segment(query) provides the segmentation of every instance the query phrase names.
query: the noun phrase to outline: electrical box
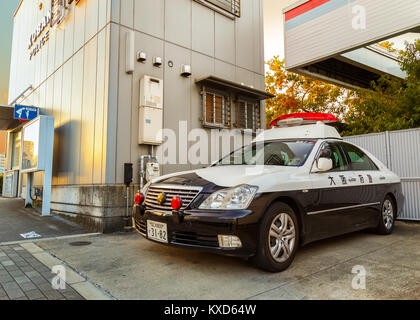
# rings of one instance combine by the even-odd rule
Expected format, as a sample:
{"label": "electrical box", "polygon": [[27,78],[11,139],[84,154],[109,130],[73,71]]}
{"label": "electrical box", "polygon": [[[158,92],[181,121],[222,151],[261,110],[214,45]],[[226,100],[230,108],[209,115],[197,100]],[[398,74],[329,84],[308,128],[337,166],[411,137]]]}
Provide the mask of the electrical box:
{"label": "electrical box", "polygon": [[140,81],[140,93],[139,116],[139,135],[138,144],[159,145],[163,143],[163,137],[162,133],[163,125],[163,81],[164,80],[148,76],[144,76]]}
{"label": "electrical box", "polygon": [[164,80],[148,76],[143,76],[140,81],[140,100],[139,107],[146,107],[163,108],[163,81]]}
{"label": "electrical box", "polygon": [[160,175],[160,168],[159,163],[155,162],[148,162],[146,165],[146,181],[148,182],[155,178],[159,177]]}
{"label": "electrical box", "polygon": [[162,109],[146,107],[140,107],[139,114],[139,144],[158,145],[163,144],[162,126],[163,128],[163,111]]}

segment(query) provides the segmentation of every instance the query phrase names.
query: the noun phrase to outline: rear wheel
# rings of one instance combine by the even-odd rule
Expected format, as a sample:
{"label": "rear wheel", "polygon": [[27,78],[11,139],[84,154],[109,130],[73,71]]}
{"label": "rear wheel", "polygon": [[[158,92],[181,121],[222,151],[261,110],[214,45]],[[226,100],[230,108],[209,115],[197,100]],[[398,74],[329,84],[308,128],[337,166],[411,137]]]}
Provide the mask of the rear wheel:
{"label": "rear wheel", "polygon": [[396,214],[396,206],[393,200],[390,196],[386,196],[383,202],[382,207],[381,214],[378,225],[375,230],[376,233],[384,235],[387,235],[392,233],[394,226]]}
{"label": "rear wheel", "polygon": [[299,233],[298,222],[295,213],[291,207],[284,203],[279,202],[274,204],[270,207],[262,220],[259,230],[259,244],[256,256],[254,257],[254,261],[258,267],[271,272],[277,272],[282,271],[289,267],[293,260],[298,246]]}

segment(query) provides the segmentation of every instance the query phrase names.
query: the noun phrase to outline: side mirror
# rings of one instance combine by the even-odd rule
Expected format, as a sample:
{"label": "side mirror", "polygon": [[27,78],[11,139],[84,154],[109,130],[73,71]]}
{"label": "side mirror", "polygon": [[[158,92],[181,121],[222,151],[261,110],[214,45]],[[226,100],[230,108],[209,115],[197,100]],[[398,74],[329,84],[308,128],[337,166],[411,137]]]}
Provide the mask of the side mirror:
{"label": "side mirror", "polygon": [[333,164],[332,159],[322,157],[318,159],[316,163],[316,167],[314,171],[315,172],[325,172],[330,170],[333,168]]}

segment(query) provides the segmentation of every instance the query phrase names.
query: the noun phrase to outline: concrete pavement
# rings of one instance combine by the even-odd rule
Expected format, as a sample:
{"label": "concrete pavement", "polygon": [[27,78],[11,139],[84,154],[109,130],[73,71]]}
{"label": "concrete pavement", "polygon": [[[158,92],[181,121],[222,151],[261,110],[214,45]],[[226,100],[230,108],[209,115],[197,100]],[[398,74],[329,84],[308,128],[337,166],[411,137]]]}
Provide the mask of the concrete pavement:
{"label": "concrete pavement", "polygon": [[[323,299],[420,299],[420,224],[400,222],[396,223],[395,232],[389,236],[380,236],[364,232],[359,232],[313,243],[300,249],[294,262],[288,270],[277,274],[267,273],[257,269],[244,260],[188,250],[167,247],[147,241],[135,233],[124,233],[82,238],[92,244],[79,247],[70,246],[71,239],[40,241],[38,245],[67,263],[119,299]],[[366,272],[366,289],[356,289],[351,286],[359,274],[353,273],[361,270]]]}
{"label": "concrete pavement", "polygon": [[24,200],[20,199],[9,199],[0,197],[0,244],[5,243],[26,240],[19,234],[22,234],[34,231],[39,234],[44,238],[48,238],[88,233],[89,231],[77,224],[55,215],[47,217],[42,217],[40,213],[34,209],[24,209]]}

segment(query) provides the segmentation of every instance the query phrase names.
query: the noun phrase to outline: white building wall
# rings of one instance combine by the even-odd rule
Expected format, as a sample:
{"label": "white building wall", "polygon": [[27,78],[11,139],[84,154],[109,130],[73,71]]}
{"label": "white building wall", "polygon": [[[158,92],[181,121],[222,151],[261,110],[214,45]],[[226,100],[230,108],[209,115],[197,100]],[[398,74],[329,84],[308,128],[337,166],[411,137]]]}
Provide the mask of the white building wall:
{"label": "white building wall", "polygon": [[[252,86],[264,90],[263,19],[262,0],[241,0],[241,18],[231,19],[193,0],[127,0],[119,1],[113,0],[111,7],[111,41],[109,111],[108,124],[108,139],[106,183],[123,183],[123,164],[127,162],[137,165],[140,155],[149,153],[147,147],[137,145],[138,129],[139,82],[143,75],[149,75],[164,79],[164,127],[178,132],[178,121],[188,121],[188,130],[201,127],[201,104],[200,87],[195,84],[195,79],[212,74],[225,79]],[[126,74],[125,69],[125,34],[132,31],[135,33],[135,52],[142,50],[148,54],[148,60],[145,64],[136,62],[134,74]],[[163,173],[195,168],[190,164],[181,165],[164,165]],[[180,77],[180,68],[182,64],[192,65],[192,76],[188,78]],[[163,65],[159,68],[153,67],[151,61],[154,56],[163,57]],[[265,113],[262,107],[262,123],[265,123]],[[175,63],[171,69],[168,64],[169,59]],[[139,182],[136,174],[135,181]]]}
{"label": "white building wall", "polygon": [[[18,103],[39,106],[41,114],[55,116],[55,133],[53,185],[84,184],[105,184],[105,160],[106,142],[103,137],[106,126],[109,56],[110,8],[111,0],[81,0],[77,6],[72,3],[65,21],[55,28],[46,27],[41,36],[49,30],[49,40],[31,60],[28,42],[31,34],[50,8],[48,1],[44,1],[43,9],[39,10],[39,1],[31,0],[23,0],[14,19],[14,32],[12,50],[9,103],[13,100],[30,85],[35,89]],[[35,181],[40,183],[41,174]]]}
{"label": "white building wall", "polygon": [[[308,64],[328,57],[387,39],[420,26],[420,1],[414,0],[397,1],[393,0],[331,0],[325,4],[285,23],[285,50],[286,68],[291,69],[304,66]],[[329,6],[337,6],[336,10],[330,11],[323,9]],[[316,10],[325,11],[320,17],[315,14]],[[298,0],[296,6],[310,1]],[[299,19],[304,23],[294,26]],[[286,9],[285,12],[290,11],[294,6]]]}

